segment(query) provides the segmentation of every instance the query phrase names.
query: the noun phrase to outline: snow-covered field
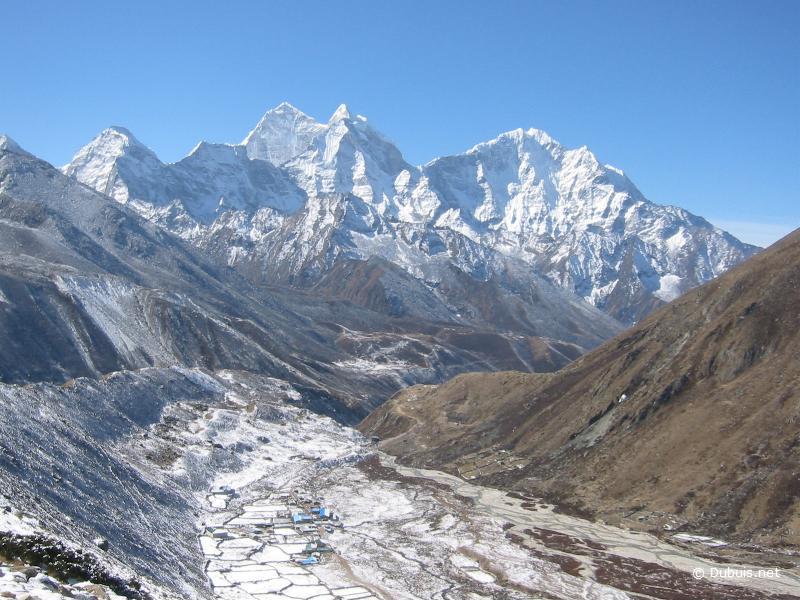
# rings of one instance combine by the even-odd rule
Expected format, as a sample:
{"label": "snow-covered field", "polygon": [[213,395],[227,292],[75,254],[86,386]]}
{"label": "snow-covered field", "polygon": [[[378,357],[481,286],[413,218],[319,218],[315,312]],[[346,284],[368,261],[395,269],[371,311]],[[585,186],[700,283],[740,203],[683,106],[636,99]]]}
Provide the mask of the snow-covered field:
{"label": "snow-covered field", "polygon": [[[224,516],[212,525],[207,525],[200,541],[207,562],[205,568],[215,594],[221,598],[233,600],[250,597],[271,599],[313,598],[320,600],[343,598],[350,600],[376,600],[376,596],[364,587],[339,583],[340,577],[334,582],[329,574],[321,577],[312,569],[328,555],[331,547],[319,538],[323,531],[334,532],[334,525],[312,524],[293,524],[289,516],[302,512],[290,492],[276,492],[241,506],[234,517]],[[219,500],[227,494],[209,494],[212,507],[225,508]]]}
{"label": "snow-covered field", "polygon": [[[226,396],[231,408],[212,410],[186,426],[198,445],[205,436],[226,447],[253,440],[270,440],[243,455],[241,469],[216,476],[211,489],[232,492],[206,494],[207,507],[199,525],[199,540],[207,561],[206,569],[216,595],[222,598],[332,598],[336,597],[402,599],[465,598],[532,598],[538,593],[567,598],[627,599],[625,594],[587,580],[562,573],[556,564],[533,558],[505,536],[504,522],[478,510],[443,485],[426,478],[407,479],[381,464],[391,460],[378,454],[359,433],[322,416],[290,406],[275,407],[282,416],[265,421],[249,418],[246,409],[249,390],[238,388]],[[292,509],[280,495],[296,490],[325,502],[340,516],[344,526],[321,534],[335,552],[320,555],[321,564],[299,565],[293,560],[312,539],[287,526],[276,526],[267,530],[255,526]],[[361,589],[356,596],[346,596],[344,589]]]}

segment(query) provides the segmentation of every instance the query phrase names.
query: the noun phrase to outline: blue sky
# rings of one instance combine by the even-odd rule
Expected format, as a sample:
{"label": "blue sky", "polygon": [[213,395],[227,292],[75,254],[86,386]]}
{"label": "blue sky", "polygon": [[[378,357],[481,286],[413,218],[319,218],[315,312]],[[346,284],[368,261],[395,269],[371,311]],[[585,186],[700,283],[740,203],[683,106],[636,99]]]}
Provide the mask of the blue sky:
{"label": "blue sky", "polygon": [[421,164],[438,155],[460,152],[507,129],[540,127],[568,146],[588,145],[603,161],[623,168],[651,200],[682,206],[728,228],[747,241],[765,244],[800,224],[800,1],[583,1],[376,1],[80,2],[13,0],[2,5],[4,57],[0,93],[0,128],[33,153],[60,165],[99,131],[112,124],[126,126],[165,160],[177,160],[201,140],[239,142],[266,109],[286,100],[319,119],[326,119],[341,101],[365,116],[399,146],[409,161]]}

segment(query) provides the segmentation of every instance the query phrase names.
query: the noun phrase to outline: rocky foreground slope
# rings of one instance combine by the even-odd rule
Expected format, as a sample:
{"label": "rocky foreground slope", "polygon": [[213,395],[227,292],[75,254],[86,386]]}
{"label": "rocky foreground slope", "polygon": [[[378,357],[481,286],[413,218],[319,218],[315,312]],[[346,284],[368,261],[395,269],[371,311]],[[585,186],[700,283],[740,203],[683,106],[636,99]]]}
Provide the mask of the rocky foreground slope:
{"label": "rocky foreground slope", "polygon": [[507,373],[463,375],[440,386],[414,386],[399,393],[360,424],[360,430],[382,439],[381,447],[410,464],[443,468],[473,480],[552,499],[561,505],[611,521],[653,530],[692,530],[750,543],[794,547],[800,544],[800,244],[799,230],[737,268],[660,309],[638,325],[606,343],[555,374],[543,375]]}

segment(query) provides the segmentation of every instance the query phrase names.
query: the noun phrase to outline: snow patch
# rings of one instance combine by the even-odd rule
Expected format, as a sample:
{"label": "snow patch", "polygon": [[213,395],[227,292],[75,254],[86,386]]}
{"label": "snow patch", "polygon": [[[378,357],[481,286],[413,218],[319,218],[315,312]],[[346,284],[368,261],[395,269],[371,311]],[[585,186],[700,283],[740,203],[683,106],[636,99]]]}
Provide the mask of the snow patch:
{"label": "snow patch", "polygon": [[671,274],[662,275],[659,281],[659,287],[654,293],[655,296],[666,302],[670,302],[682,294],[683,290],[683,278],[677,275]]}

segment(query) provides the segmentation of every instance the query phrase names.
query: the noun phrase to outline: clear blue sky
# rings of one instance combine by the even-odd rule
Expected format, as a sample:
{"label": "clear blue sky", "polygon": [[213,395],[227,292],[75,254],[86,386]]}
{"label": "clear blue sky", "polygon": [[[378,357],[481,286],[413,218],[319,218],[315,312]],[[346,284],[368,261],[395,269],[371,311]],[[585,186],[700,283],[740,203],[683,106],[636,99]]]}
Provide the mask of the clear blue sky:
{"label": "clear blue sky", "polygon": [[551,1],[261,1],[121,2],[9,0],[0,11],[4,55],[0,88],[0,128],[30,151],[60,166],[101,129],[113,124],[126,126],[167,161],[184,156],[200,140],[239,142],[267,108],[286,100],[322,120],[344,101],[397,143],[410,162],[423,163],[438,155],[459,152],[511,128],[539,127],[569,146],[589,145],[601,160],[623,168],[651,200],[679,205],[728,227],[749,242],[766,243],[800,223],[800,1]]}

